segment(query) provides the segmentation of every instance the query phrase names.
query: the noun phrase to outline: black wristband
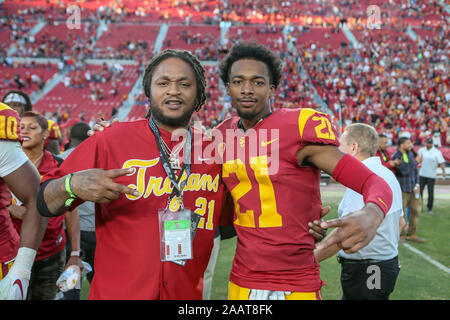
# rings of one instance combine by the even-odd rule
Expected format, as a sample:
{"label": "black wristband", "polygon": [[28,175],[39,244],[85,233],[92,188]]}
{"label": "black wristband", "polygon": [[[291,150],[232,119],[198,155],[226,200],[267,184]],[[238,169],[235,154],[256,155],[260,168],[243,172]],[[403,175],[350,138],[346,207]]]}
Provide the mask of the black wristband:
{"label": "black wristband", "polygon": [[47,185],[53,179],[50,179],[41,184],[38,194],[37,199],[37,208],[41,216],[48,217],[53,217],[61,215],[62,214],[54,214],[50,212],[44,199],[44,191]]}

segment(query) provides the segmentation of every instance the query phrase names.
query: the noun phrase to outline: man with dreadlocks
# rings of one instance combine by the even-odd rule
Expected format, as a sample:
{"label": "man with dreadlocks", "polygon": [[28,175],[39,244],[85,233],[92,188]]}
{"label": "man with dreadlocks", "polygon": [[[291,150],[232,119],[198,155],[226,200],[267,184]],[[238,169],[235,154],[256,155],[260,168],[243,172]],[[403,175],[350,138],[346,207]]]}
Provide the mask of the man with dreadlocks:
{"label": "man with dreadlocks", "polygon": [[[202,107],[206,99],[204,71],[199,61],[187,51],[167,50],[153,57],[146,69],[143,80],[143,86],[150,103],[148,119],[131,122],[122,122],[86,140],[74,150],[58,169],[44,176],[38,199],[38,209],[43,216],[56,216],[74,208],[84,201],[96,201],[96,230],[97,246],[94,264],[96,272],[90,287],[89,299],[202,299],[202,277],[209,261],[215,230],[225,203],[224,188],[220,178],[221,165],[205,165],[192,157],[197,148],[203,150],[208,143],[202,139],[191,139],[198,133],[189,126],[191,115]],[[178,141],[171,141],[177,130],[183,132]],[[196,212],[186,219],[183,208]],[[191,233],[191,224],[197,226],[196,231]],[[198,217],[198,221],[190,221],[191,217]]]}

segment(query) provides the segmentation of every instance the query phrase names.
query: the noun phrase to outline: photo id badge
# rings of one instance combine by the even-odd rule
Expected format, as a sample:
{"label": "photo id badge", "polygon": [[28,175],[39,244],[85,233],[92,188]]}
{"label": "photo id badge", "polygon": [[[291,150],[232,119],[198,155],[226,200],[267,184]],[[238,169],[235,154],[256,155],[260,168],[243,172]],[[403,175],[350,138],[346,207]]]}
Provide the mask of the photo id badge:
{"label": "photo id badge", "polygon": [[[191,213],[191,235],[192,243],[194,240],[196,231],[201,217],[200,216],[200,215],[193,213]],[[183,266],[185,265],[187,260],[177,260],[175,261],[171,261],[174,263]]]}
{"label": "photo id badge", "polygon": [[192,244],[191,221],[191,210],[184,208],[177,211],[171,211],[170,209],[166,208],[158,211],[159,219],[160,243],[161,261],[166,262],[166,261],[177,262],[181,260],[187,260],[192,259]]}

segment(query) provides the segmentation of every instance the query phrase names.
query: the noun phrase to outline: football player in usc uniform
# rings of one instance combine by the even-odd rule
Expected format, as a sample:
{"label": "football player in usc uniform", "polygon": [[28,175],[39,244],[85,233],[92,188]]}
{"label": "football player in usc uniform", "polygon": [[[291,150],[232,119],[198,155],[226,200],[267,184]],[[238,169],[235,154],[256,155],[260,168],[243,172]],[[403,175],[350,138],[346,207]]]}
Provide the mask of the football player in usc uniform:
{"label": "football player in usc uniform", "polygon": [[[25,92],[18,90],[11,90],[4,95],[2,102],[8,105],[12,108],[18,113],[21,118],[26,111],[32,111],[32,105],[31,101],[29,97]],[[57,123],[50,119],[47,119],[48,123],[48,128],[49,134],[46,140],[44,145],[45,149],[56,155],[60,154],[60,145],[63,141],[61,131]]]}
{"label": "football player in usc uniform", "polygon": [[48,130],[49,134],[44,144],[44,148],[52,153],[56,155],[60,154],[60,146],[63,140],[63,139],[60,128],[56,122],[50,119],[47,119],[48,123]]}
{"label": "football player in usc uniform", "polygon": [[[36,199],[40,180],[39,173],[21,149],[20,119],[17,113],[4,103],[0,103],[0,300],[10,299],[19,300],[24,300],[26,296],[32,267],[39,245],[45,231],[47,219],[40,216],[36,207]],[[8,207],[11,203],[11,196],[10,191],[14,192],[27,209],[23,219],[20,236],[14,228],[9,214]]]}
{"label": "football player in usc uniform", "polygon": [[[133,122],[122,122],[87,139],[75,149],[58,169],[44,176],[38,200],[39,213],[48,216],[56,216],[86,200],[96,202],[95,219],[97,244],[94,263],[95,274],[90,287],[89,299],[202,299],[202,277],[209,261],[215,231],[224,203],[224,186],[221,180],[221,164],[205,165],[197,159],[191,159],[191,174],[180,178],[186,182],[183,197],[184,206],[200,216],[193,244],[193,258],[187,261],[185,266],[161,261],[158,211],[165,208],[174,188],[164,168],[159,146],[165,144],[170,154],[180,150],[179,158],[183,167],[184,149],[179,149],[180,141],[172,141],[171,136],[175,129],[188,127],[192,113],[203,105],[206,100],[204,71],[199,61],[186,51],[166,50],[154,57],[150,62],[144,75],[143,86],[150,103],[150,111],[162,140],[157,140],[146,119]],[[204,147],[203,139],[193,139],[193,150]],[[179,207],[181,201],[173,197],[169,204],[175,209]],[[176,176],[182,171],[174,168]]]}
{"label": "football player in usc uniform", "polygon": [[[69,237],[74,254],[79,254],[71,257],[66,265],[77,264],[81,269],[83,266],[79,257],[80,239],[80,232],[78,211],[74,210],[66,215],[62,215],[57,217],[53,217],[48,220],[47,228],[36,255],[28,290],[27,299],[36,300],[53,300],[57,292],[56,281],[60,275],[64,270],[66,256],[64,251],[66,240],[63,224],[64,218],[66,223]],[[21,122],[21,132],[23,141],[22,146],[23,151],[38,170],[41,176],[59,166],[64,161],[57,157],[50,152],[44,149],[44,144],[48,134],[47,119],[38,113],[33,111],[27,111],[22,115]],[[23,212],[25,209],[13,194],[13,204],[8,207],[15,227],[19,232],[23,219]]]}
{"label": "football player in usc uniform", "polygon": [[235,205],[234,224],[238,237],[236,252],[230,276],[229,299],[320,299],[321,282],[318,263],[314,257],[314,239],[308,232],[308,222],[319,219],[322,206],[319,185],[321,169],[333,176],[336,180],[364,195],[366,206],[345,219],[324,222],[323,226],[338,227],[330,235],[331,241],[324,242],[322,247],[337,242],[343,249],[352,252],[367,244],[374,236],[377,228],[391,205],[392,194],[386,183],[351,156],[345,155],[338,150],[338,135],[328,115],[312,109],[283,109],[272,111],[270,103],[281,78],[281,60],[263,46],[252,43],[240,43],[233,46],[220,65],[220,75],[239,117],[233,117],[225,121],[217,127],[225,141],[222,151],[223,165],[222,179],[231,193]]}

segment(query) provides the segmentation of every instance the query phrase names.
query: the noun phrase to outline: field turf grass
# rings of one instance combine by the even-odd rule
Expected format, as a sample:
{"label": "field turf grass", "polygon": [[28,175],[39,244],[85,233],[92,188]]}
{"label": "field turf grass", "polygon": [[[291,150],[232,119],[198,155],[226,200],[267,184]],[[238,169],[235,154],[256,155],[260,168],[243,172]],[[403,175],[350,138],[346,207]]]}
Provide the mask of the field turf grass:
{"label": "field turf grass", "polygon": [[[450,275],[411,251],[402,244],[399,244],[399,257],[401,268],[394,292],[389,296],[393,300],[450,300]],[[450,196],[436,194],[433,215],[422,212],[419,220],[418,235],[426,239],[426,243],[405,242],[448,268],[450,267]],[[219,254],[214,275],[211,298],[213,300],[226,300],[229,274],[236,245],[236,238],[221,241]],[[331,257],[321,263],[321,278],[328,284],[322,288],[322,295],[325,300],[341,300],[342,293],[340,285],[340,266],[335,257]],[[325,191],[322,195],[323,205],[331,205],[331,211],[324,219],[331,219],[337,217],[337,208],[343,192],[329,192]],[[82,299],[87,299],[89,284],[84,278],[82,293]]]}

